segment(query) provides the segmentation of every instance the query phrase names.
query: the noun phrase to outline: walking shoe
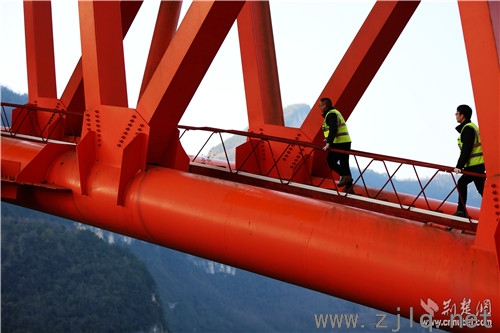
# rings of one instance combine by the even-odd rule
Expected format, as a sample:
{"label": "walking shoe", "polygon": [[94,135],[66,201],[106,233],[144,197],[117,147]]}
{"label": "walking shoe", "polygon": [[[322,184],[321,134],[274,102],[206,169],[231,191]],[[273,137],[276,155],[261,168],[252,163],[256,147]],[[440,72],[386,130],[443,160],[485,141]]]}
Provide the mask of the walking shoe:
{"label": "walking shoe", "polygon": [[453,215],[453,216],[462,217],[467,217],[465,212],[460,210],[456,211]]}
{"label": "walking shoe", "polygon": [[342,187],[349,185],[352,185],[352,177],[350,176],[342,176],[337,186]]}
{"label": "walking shoe", "polygon": [[355,194],[352,184],[348,186],[345,186],[342,191],[342,192],[350,194]]}

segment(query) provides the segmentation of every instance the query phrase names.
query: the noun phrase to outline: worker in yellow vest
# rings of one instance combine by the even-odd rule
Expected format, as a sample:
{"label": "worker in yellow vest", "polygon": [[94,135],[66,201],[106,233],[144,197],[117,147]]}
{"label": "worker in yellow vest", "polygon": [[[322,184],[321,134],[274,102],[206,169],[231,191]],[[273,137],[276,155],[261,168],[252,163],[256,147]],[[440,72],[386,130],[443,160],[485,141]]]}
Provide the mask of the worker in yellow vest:
{"label": "worker in yellow vest", "polygon": [[[478,127],[471,122],[472,110],[468,105],[461,105],[457,107],[456,117],[457,122],[461,124],[455,128],[460,134],[458,138],[458,145],[460,149],[460,155],[455,169],[455,173],[459,173],[463,170],[476,173],[485,174],[485,167],[480,135]],[[477,177],[463,174],[459,179],[457,183],[458,192],[459,196],[458,201],[457,210],[454,214],[455,216],[464,217],[468,216],[466,208],[468,183],[474,182],[476,189],[482,197],[484,187],[485,177]]]}
{"label": "worker in yellow vest", "polygon": [[346,123],[341,113],[333,107],[332,102],[329,98],[320,98],[319,107],[322,112],[322,115],[324,119],[322,127],[326,143],[323,150],[328,151],[327,160],[329,167],[334,171],[341,176],[338,186],[341,187],[351,188],[353,181],[349,165],[349,153],[343,153],[335,152],[329,149],[331,148],[349,151],[351,148],[351,139],[349,135]]}

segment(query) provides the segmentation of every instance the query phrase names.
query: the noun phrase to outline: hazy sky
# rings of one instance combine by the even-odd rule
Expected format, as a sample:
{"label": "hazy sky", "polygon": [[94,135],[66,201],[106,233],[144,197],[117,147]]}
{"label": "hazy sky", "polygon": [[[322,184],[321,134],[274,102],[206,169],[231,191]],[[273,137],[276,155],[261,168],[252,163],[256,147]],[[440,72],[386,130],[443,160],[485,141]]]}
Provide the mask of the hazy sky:
{"label": "hazy sky", "polygon": [[[451,166],[455,165],[458,155],[456,124],[454,113],[458,104],[468,104],[475,110],[458,10],[457,1],[422,1],[406,28],[347,122],[353,142],[353,149]],[[298,1],[270,0],[283,106],[298,103],[313,105],[372,7],[375,1]],[[206,126],[241,130],[248,126],[236,24],[227,37],[181,121],[183,125]],[[27,92],[22,0],[1,0],[0,5],[0,43],[2,50],[0,57],[0,83],[20,93]],[[77,0],[52,0],[57,83],[60,96],[81,54],[79,35]],[[130,107],[135,107],[159,3],[159,0],[146,0],[141,9],[124,42],[129,101]],[[185,0],[182,12],[183,16],[190,2]],[[320,46],[324,41],[328,41],[326,48]],[[477,123],[475,113],[472,120]]]}

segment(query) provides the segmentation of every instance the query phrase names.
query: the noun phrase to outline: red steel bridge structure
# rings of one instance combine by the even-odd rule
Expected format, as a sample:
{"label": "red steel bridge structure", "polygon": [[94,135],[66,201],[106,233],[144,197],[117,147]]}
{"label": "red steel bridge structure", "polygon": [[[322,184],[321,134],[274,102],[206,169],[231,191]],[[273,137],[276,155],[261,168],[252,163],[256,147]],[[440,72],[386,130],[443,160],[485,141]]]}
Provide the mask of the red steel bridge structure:
{"label": "red steel bridge structure", "polygon": [[[421,316],[448,319],[450,314],[483,316],[486,326],[475,326],[474,331],[498,332],[500,325],[499,253],[500,247],[500,1],[458,1],[459,11],[487,171],[485,188],[480,209],[470,209],[470,219],[452,217],[456,203],[445,198],[430,198],[425,192],[435,177],[449,177],[456,183],[453,168],[353,150],[351,158],[357,170],[353,192],[342,192],[336,185],[338,176],[329,172],[322,149],[321,116],[315,105],[300,128],[285,127],[280,92],[269,3],[265,1],[194,1],[180,21],[181,1],[165,1],[160,4],[136,109],[128,107],[123,41],[143,2],[139,1],[80,1],[78,5],[82,54],[62,95],[57,97],[51,7],[50,1],[23,1],[28,79],[28,103],[19,106],[2,101],[1,192],[3,201],[48,213],[261,274],[418,321]],[[329,96],[347,120],[418,6],[420,1],[376,1],[347,51],[318,97]],[[231,27],[237,22],[249,127],[246,131],[184,126],[178,123]],[[183,146],[184,137],[200,130],[210,138],[199,146],[212,146],[211,139],[220,139],[221,151],[188,155]],[[414,194],[399,192],[394,177],[402,167],[415,172],[420,188]],[[364,173],[377,163],[387,171],[387,180],[382,186],[372,187]],[[241,137],[237,146],[227,148],[221,134]],[[418,177],[422,168],[433,170],[431,180]],[[454,331],[471,330],[474,324],[453,327]]]}

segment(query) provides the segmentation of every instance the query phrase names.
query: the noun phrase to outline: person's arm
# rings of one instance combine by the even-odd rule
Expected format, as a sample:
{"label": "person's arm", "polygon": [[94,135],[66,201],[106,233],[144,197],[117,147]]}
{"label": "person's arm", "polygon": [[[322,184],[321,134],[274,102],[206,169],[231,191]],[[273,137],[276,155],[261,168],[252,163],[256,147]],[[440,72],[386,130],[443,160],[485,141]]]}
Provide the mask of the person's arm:
{"label": "person's arm", "polygon": [[463,129],[461,135],[462,147],[460,155],[457,163],[456,168],[461,169],[463,169],[470,157],[475,139],[475,133],[474,129],[468,126]]}
{"label": "person's arm", "polygon": [[331,145],[332,145],[338,131],[338,124],[337,115],[334,113],[330,113],[327,117],[326,119],[326,123],[329,127],[329,134],[325,141]]}

